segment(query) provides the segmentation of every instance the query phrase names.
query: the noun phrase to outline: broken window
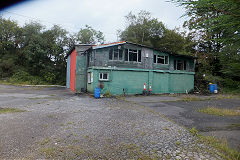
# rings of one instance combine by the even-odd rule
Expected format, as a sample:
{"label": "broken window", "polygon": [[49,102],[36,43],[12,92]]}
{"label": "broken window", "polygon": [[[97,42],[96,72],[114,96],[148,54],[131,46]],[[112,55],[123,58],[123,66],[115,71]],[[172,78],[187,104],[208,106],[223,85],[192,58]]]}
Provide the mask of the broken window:
{"label": "broken window", "polygon": [[108,73],[99,73],[99,80],[108,80]]}
{"label": "broken window", "polygon": [[154,63],[159,64],[168,64],[168,56],[166,56],[154,55]]}
{"label": "broken window", "polygon": [[122,60],[122,52],[124,52],[120,49],[110,49],[109,52],[109,60]]}
{"label": "broken window", "polygon": [[125,61],[142,62],[141,61],[141,50],[137,50],[127,49],[125,51]]}

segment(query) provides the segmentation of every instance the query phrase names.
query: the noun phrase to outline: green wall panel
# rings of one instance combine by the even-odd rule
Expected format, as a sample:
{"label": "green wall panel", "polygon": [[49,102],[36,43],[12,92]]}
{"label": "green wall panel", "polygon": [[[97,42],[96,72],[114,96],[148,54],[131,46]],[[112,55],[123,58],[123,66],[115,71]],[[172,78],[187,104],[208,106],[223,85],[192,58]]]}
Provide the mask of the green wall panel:
{"label": "green wall panel", "polygon": [[[93,72],[93,82],[87,84],[87,88],[88,92],[94,93],[94,89],[99,86],[100,82],[104,84],[104,88],[100,90],[102,94],[109,92],[114,95],[129,94],[141,94],[143,91],[143,86],[145,81],[147,91],[149,88],[149,84],[153,85],[152,86],[152,94],[171,93],[185,93],[190,90],[194,88],[194,75],[192,72],[191,74],[182,72],[183,73],[175,72],[170,73],[166,72],[160,72],[149,70],[128,70],[100,69],[93,69],[88,69],[88,72]],[[99,81],[99,72],[109,73],[109,81]]]}
{"label": "green wall panel", "polygon": [[82,90],[86,90],[87,88],[87,77],[86,73],[87,67],[86,69],[87,65],[87,56],[82,54],[77,54],[76,63],[76,74],[75,87],[75,91],[76,93],[80,93]]}
{"label": "green wall panel", "polygon": [[169,89],[170,93],[186,93],[186,91],[188,92],[192,89],[194,88],[194,75],[186,74],[179,74],[175,73],[177,74],[170,74],[169,81]]}
{"label": "green wall panel", "polygon": [[164,73],[154,72],[153,77],[152,93],[156,94],[163,93],[169,93],[169,73]]}

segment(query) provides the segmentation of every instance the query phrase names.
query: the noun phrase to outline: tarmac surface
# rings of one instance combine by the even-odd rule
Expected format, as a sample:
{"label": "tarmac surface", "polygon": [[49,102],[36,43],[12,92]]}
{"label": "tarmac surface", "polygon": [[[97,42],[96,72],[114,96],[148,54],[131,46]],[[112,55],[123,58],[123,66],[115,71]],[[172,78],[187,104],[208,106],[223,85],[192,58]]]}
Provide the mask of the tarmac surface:
{"label": "tarmac surface", "polygon": [[138,97],[133,96],[125,98],[126,100],[143,105],[163,114],[177,123],[186,127],[190,129],[194,127],[202,134],[206,135],[210,135],[222,139],[226,139],[230,147],[234,148],[240,151],[240,116],[222,116],[210,115],[198,112],[198,109],[209,106],[212,106],[220,108],[236,109],[240,110],[240,99],[226,96],[222,95],[202,96],[189,95],[186,97],[196,97],[201,100],[194,99],[193,101],[184,101],[186,95],[170,96],[162,95],[157,96],[136,96]]}
{"label": "tarmac surface", "polygon": [[[157,102],[148,107],[138,104],[143,99],[136,96],[128,98],[133,98],[131,102],[122,98],[108,98],[96,99],[89,95],[76,95],[62,87],[23,87],[4,85],[0,85],[0,110],[3,108],[14,108],[24,110],[24,112],[8,113],[0,113],[0,159],[187,159],[222,159],[220,153],[215,149],[207,145],[202,143],[184,127],[166,118],[162,113],[158,108],[164,107],[174,107],[179,110],[168,112],[169,114],[180,113],[186,109],[180,107],[176,107],[177,103],[181,104],[183,102]],[[152,96],[152,100],[160,98]],[[135,98],[140,100],[132,102]]]}

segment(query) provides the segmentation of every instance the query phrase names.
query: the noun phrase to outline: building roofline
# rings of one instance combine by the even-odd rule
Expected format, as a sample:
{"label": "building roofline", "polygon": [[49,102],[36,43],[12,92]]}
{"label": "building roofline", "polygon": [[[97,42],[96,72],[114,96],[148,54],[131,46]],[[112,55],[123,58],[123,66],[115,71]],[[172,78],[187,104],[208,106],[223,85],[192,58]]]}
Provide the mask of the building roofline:
{"label": "building roofline", "polygon": [[129,44],[136,45],[142,47],[148,48],[158,51],[170,54],[171,55],[183,57],[189,58],[196,59],[196,57],[188,55],[184,55],[176,53],[171,52],[166,50],[163,50],[148,46],[141,44],[139,44],[127,41],[118,41],[120,42],[116,42],[104,44],[97,45],[91,44],[75,44],[73,48],[67,53],[66,58],[70,55],[75,48],[75,46],[91,46],[91,48],[95,50],[96,49],[104,48],[118,45]]}

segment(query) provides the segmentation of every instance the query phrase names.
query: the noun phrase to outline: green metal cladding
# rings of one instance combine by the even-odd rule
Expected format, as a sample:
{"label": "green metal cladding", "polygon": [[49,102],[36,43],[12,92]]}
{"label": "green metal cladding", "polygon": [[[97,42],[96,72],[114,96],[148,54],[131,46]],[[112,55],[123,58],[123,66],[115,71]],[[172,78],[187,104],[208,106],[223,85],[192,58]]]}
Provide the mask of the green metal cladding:
{"label": "green metal cladding", "polygon": [[[152,94],[171,93],[185,93],[190,91],[194,86],[194,72],[169,72],[156,70],[136,69],[132,69],[124,68],[118,69],[98,67],[93,67],[89,69],[88,68],[88,72],[93,72],[93,83],[88,83],[87,88],[88,92],[93,93],[95,88],[99,86],[100,82],[104,84],[104,88],[100,90],[102,94],[109,92],[114,95],[125,94],[141,94],[143,91],[143,86],[145,82],[148,91],[150,84],[152,87]],[[99,80],[99,73],[109,73],[109,79],[105,81]]]}
{"label": "green metal cladding", "polygon": [[[194,88],[194,59],[189,56],[175,55],[167,53],[146,47],[129,43],[123,43],[125,44],[111,45],[100,47],[93,47],[89,50],[88,54],[81,52],[81,46],[76,46],[77,54],[76,60],[75,87],[75,93],[79,93],[85,91],[93,93],[96,87],[103,86],[101,90],[101,94],[109,93],[113,95],[130,94],[141,94],[143,91],[143,86],[145,82],[147,90],[148,91],[151,84],[152,92],[153,94],[170,93],[184,93],[188,92]],[[123,51],[122,59],[114,60],[109,59],[109,53],[110,49],[121,49],[124,51],[129,49],[141,50],[141,62],[125,61],[125,55]],[[167,56],[168,60],[167,59],[168,63],[164,64],[154,63],[154,55],[163,56]],[[186,69],[182,70],[175,70],[174,65],[175,61],[182,61],[186,65]],[[100,73],[108,73],[108,80],[100,80]],[[88,81],[88,73],[91,73],[93,81]]]}

